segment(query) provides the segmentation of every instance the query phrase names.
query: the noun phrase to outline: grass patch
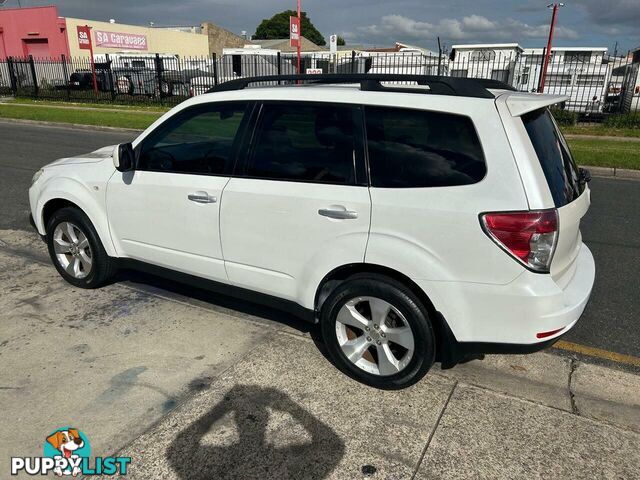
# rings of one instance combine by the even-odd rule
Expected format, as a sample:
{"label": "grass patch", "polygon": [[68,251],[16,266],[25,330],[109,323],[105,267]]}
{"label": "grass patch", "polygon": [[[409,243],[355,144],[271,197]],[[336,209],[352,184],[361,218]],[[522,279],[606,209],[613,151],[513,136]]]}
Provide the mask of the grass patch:
{"label": "grass patch", "polygon": [[22,106],[14,104],[0,104],[0,118],[19,119],[66,123],[138,129],[142,130],[147,127],[161,115],[161,113],[143,113],[129,112],[125,110],[116,112],[110,111],[105,111],[73,109],[64,109],[53,107],[46,107],[36,108],[28,106]]}
{"label": "grass patch", "polygon": [[569,139],[568,141],[573,155],[576,161],[579,165],[585,165],[623,168],[640,170],[640,142],[629,142],[613,140],[581,139]]}
{"label": "grass patch", "polygon": [[607,136],[626,137],[640,137],[640,128],[615,128],[600,124],[595,125],[562,126],[561,129],[564,134],[579,135]]}
{"label": "grass patch", "polygon": [[126,104],[128,105],[113,103],[95,103],[79,101],[78,102],[70,101],[60,101],[42,100],[26,98],[14,98],[4,103],[19,105],[28,105],[72,107],[83,108],[109,109],[128,110],[151,112],[166,112],[171,108],[170,106],[164,107],[155,105],[135,104]]}

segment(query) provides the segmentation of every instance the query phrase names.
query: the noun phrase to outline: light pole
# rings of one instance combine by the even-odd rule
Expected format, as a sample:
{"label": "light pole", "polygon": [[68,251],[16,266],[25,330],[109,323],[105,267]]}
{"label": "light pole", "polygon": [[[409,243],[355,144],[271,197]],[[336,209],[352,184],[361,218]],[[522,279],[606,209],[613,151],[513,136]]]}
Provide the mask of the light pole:
{"label": "light pole", "polygon": [[297,70],[298,74],[301,74],[301,50],[302,34],[301,29],[302,31],[301,24],[301,0],[297,0],[297,13],[299,29],[299,40],[297,46]]}
{"label": "light pole", "polygon": [[552,8],[552,16],[548,40],[545,56],[543,64],[543,69],[542,73],[539,87],[537,92],[543,93],[547,74],[548,67],[552,52],[553,37],[557,18],[558,9],[564,6],[564,3],[555,3],[547,5],[547,8]]}

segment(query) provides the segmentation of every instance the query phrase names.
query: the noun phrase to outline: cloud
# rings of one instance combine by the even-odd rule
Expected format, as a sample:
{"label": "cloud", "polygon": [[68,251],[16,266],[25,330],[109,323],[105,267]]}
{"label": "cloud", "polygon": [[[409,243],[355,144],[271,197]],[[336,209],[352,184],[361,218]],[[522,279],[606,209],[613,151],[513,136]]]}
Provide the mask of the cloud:
{"label": "cloud", "polygon": [[593,23],[599,25],[623,25],[635,27],[637,28],[640,23],[640,0],[608,0],[606,3],[601,0],[582,0],[577,6],[585,10],[588,18]]}
{"label": "cloud", "polygon": [[[380,23],[361,27],[357,30],[364,36],[368,35],[383,37],[391,36],[413,40],[433,40],[438,36],[448,40],[464,40],[481,42],[502,40],[515,42],[520,41],[524,38],[547,38],[549,25],[530,25],[517,19],[492,20],[480,15],[472,15],[457,19],[443,19],[435,23],[421,21],[395,14],[382,16]],[[576,39],[580,36],[573,28],[558,26],[556,30],[556,38]]]}

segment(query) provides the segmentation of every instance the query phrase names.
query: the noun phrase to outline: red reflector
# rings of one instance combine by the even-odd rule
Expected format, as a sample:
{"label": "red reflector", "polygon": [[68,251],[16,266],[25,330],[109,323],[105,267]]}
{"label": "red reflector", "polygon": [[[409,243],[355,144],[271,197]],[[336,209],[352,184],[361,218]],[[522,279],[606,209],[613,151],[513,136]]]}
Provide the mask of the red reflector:
{"label": "red reflector", "polygon": [[536,334],[536,337],[539,338],[539,339],[548,337],[553,335],[563,330],[564,328],[565,327],[554,330],[545,332],[540,332]]}

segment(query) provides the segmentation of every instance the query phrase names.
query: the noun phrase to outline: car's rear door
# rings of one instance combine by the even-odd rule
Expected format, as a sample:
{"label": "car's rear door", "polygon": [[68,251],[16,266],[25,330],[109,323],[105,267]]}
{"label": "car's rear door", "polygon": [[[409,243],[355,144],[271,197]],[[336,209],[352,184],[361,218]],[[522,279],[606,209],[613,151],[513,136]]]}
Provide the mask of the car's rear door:
{"label": "car's rear door", "polygon": [[336,266],[363,262],[370,223],[370,200],[364,164],[361,111],[357,106],[324,103],[289,102],[266,102],[261,105],[255,129],[243,161],[225,188],[221,208],[221,235],[225,264],[230,282],[236,285],[297,302],[312,309],[315,288],[323,277]]}
{"label": "car's rear door", "polygon": [[137,164],[135,172],[116,173],[110,180],[107,192],[107,207],[111,233],[119,255],[219,281],[227,281],[220,242],[219,223],[220,201],[234,164],[241,134],[247,118],[244,114],[253,106],[246,102],[204,103],[188,108],[167,119],[136,146]]}

